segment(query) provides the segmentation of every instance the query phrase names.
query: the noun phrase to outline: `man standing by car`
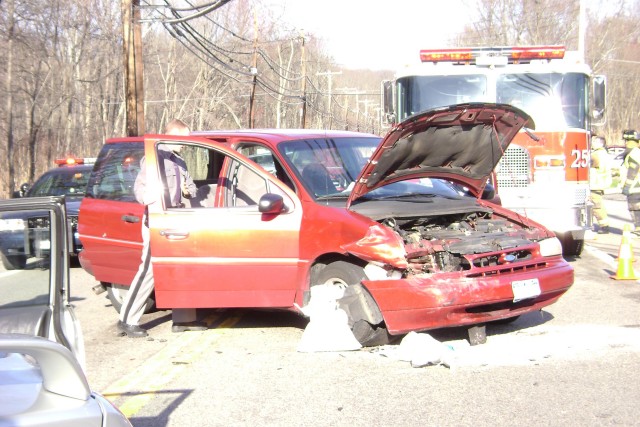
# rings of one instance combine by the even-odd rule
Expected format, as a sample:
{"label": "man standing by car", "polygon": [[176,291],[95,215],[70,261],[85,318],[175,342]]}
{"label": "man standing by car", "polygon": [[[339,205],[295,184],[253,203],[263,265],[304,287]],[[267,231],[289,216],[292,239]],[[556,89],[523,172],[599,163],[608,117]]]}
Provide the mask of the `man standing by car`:
{"label": "man standing by car", "polygon": [[598,227],[597,234],[605,234],[609,233],[609,218],[603,202],[604,191],[611,186],[612,180],[610,170],[608,166],[609,160],[608,154],[605,147],[605,141],[603,137],[599,136],[593,136],[591,140],[590,171],[590,189],[591,199],[593,203],[593,213],[596,219]]}
{"label": "man standing by car", "polygon": [[[151,264],[150,245],[150,233],[148,223],[148,205],[160,202],[159,194],[151,192],[146,185],[146,164],[144,156],[141,161],[141,168],[135,182],[134,191],[137,201],[145,205],[145,211],[142,223],[142,237],[143,245],[141,263],[125,297],[120,312],[120,318],[117,324],[118,335],[132,337],[144,337],[149,334],[139,326],[139,320],[146,309],[146,302],[154,288],[153,268]],[[197,188],[187,170],[185,161],[178,155],[182,145],[165,145],[158,148],[158,160],[164,168],[166,180],[165,184],[168,191],[172,207],[183,207],[183,197],[188,199],[196,196]],[[177,332],[201,330],[205,330],[207,326],[202,323],[196,322],[195,309],[172,309],[172,331]],[[164,134],[189,136],[190,131],[188,126],[182,121],[175,119],[167,124]]]}
{"label": "man standing by car", "polygon": [[634,130],[624,130],[623,137],[626,143],[627,150],[624,157],[624,165],[627,171],[626,179],[622,189],[622,194],[627,196],[628,207],[634,226],[633,234],[640,237],[640,153],[638,132]]}

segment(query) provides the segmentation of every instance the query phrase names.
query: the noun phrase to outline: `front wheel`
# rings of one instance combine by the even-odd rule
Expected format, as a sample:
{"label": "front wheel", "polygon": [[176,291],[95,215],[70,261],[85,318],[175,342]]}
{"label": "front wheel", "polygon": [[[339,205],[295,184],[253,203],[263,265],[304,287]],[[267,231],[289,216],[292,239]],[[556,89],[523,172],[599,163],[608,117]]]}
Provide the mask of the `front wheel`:
{"label": "front wheel", "polygon": [[[367,278],[363,268],[354,264],[342,261],[338,261],[330,264],[323,268],[318,274],[314,283],[316,285],[322,284],[327,285],[337,286],[345,290],[350,286],[360,284],[363,280]],[[375,346],[388,344],[392,338],[389,334],[383,321],[375,325],[362,318],[355,318],[354,312],[350,310],[346,310],[349,318],[349,325],[356,339],[364,346]],[[379,310],[376,305],[374,310]]]}
{"label": "front wheel", "polygon": [[569,231],[562,236],[561,241],[564,256],[576,257],[581,255],[584,245],[584,239],[575,239]]}
{"label": "front wheel", "polygon": [[[121,309],[126,295],[128,291],[129,287],[121,285],[103,283],[107,288],[107,296],[115,310],[119,313]],[[154,293],[153,292],[147,300],[145,309],[145,313],[150,313],[156,310]]]}

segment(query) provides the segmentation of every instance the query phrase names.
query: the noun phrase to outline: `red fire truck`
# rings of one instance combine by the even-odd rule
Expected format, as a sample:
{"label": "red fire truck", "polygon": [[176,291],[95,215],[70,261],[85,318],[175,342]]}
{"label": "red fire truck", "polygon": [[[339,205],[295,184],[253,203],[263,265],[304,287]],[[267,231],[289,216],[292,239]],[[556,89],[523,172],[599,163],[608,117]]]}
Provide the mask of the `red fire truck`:
{"label": "red fire truck", "polygon": [[491,102],[511,104],[520,108],[534,118],[535,130],[525,129],[514,140],[496,169],[497,185],[503,206],[537,221],[555,232],[563,243],[564,254],[571,256],[580,255],[583,246],[585,231],[591,227],[591,204],[589,200],[589,152],[592,126],[604,124],[605,100],[605,80],[603,76],[595,76],[576,52],[566,51],[563,46],[529,46],[525,47],[492,47],[425,50],[420,51],[421,64],[401,70],[392,81],[383,81],[383,121],[389,126],[419,112],[433,108],[468,102]]}

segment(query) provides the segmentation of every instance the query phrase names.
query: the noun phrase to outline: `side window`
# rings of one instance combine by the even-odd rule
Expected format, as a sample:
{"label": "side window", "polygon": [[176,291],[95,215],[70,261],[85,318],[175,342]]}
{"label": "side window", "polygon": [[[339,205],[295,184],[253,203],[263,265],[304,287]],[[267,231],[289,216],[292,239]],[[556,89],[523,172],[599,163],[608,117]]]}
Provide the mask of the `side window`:
{"label": "side window", "polygon": [[257,206],[260,198],[268,192],[268,185],[267,181],[255,172],[236,160],[231,160],[228,175],[224,181],[225,199],[226,206],[234,207],[237,206]]}
{"label": "side window", "polygon": [[106,144],[101,151],[99,155],[88,183],[87,192],[86,196],[101,199],[105,199],[129,202],[135,202],[134,189],[134,183],[140,169],[140,161],[144,154],[144,147],[142,142],[133,142],[129,143]]}
{"label": "side window", "polygon": [[47,323],[50,315],[49,311],[51,279],[51,252],[56,250],[55,243],[52,248],[51,227],[52,212],[43,210],[0,212],[0,258],[5,269],[14,270],[11,274],[0,275],[0,285],[4,291],[0,293],[0,333],[14,332],[40,335]]}
{"label": "side window", "polygon": [[285,184],[295,192],[295,186],[279,160],[270,149],[260,144],[246,142],[248,143],[242,143],[237,147],[237,151],[261,166]]}
{"label": "side window", "polygon": [[[182,198],[182,202],[186,208],[238,207],[257,206],[261,197],[268,192],[277,192],[288,200],[286,194],[254,170],[242,163],[212,148],[191,143],[177,143],[172,141],[170,145],[165,142],[158,143],[158,151],[173,152],[171,156],[178,154],[182,167],[186,169],[196,188],[196,197]],[[172,183],[176,181],[176,169],[172,166],[176,163],[164,159],[159,165],[160,174],[166,188],[175,188]],[[168,189],[164,195],[166,201],[164,206],[171,206]]]}
{"label": "side window", "polygon": [[[218,190],[218,180],[222,166],[224,156],[216,151],[206,147],[193,144],[184,144],[171,142],[173,144],[159,143],[158,150],[162,149],[166,151],[172,151],[178,155],[182,162],[182,167],[186,169],[196,188],[196,196],[189,198],[183,198],[184,206],[188,208],[208,207],[212,207],[216,206],[216,197]],[[165,163],[163,162],[159,165],[162,178],[165,182],[165,186],[168,186],[167,180],[175,179],[175,171],[169,171],[165,170]],[[166,205],[169,206],[167,191],[164,197],[168,199]]]}

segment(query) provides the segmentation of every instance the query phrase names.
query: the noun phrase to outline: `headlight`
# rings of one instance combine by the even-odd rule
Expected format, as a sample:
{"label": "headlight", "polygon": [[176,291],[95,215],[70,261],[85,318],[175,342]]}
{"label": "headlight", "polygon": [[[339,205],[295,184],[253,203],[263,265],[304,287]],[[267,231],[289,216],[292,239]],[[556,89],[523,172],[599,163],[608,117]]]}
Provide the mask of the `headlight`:
{"label": "headlight", "polygon": [[540,254],[543,256],[551,256],[562,255],[562,247],[561,243],[558,238],[554,237],[552,238],[544,239],[539,242],[540,248]]}
{"label": "headlight", "polygon": [[25,228],[25,221],[22,219],[0,219],[0,231],[23,231]]}

